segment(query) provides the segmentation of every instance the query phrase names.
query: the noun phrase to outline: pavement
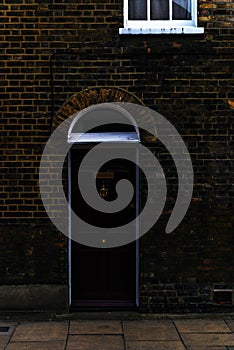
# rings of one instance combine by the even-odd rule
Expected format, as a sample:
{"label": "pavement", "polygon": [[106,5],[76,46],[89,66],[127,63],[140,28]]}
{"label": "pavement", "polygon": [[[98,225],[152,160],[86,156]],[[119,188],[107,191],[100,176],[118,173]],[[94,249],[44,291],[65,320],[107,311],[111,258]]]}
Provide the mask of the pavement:
{"label": "pavement", "polygon": [[89,314],[76,314],[76,317],[64,316],[45,320],[41,318],[16,315],[12,317],[0,314],[0,350],[118,350],[234,350],[234,314],[209,315],[174,315],[166,315],[162,316],[158,315],[132,317],[131,315],[108,313],[107,315],[99,313],[95,315]]}

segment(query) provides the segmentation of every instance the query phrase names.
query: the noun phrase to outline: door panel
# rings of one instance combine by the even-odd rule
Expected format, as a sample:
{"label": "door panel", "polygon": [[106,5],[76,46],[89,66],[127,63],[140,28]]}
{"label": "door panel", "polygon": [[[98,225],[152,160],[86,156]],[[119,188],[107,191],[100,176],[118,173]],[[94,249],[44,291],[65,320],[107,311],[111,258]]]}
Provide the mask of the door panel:
{"label": "door panel", "polygon": [[[85,246],[71,240],[71,304],[72,308],[124,308],[135,307],[136,303],[136,242],[115,248],[94,248]],[[79,191],[77,177],[80,162],[83,158],[90,148],[79,148],[71,150],[71,205],[74,212],[85,221],[93,225],[104,227],[117,227],[127,223],[135,218],[137,193],[136,188],[136,167],[134,163],[121,159],[116,159],[105,164],[99,171],[96,180],[97,190],[103,198],[109,201],[116,199],[115,184],[122,178],[126,178],[130,180],[135,189],[134,197],[129,205],[119,213],[109,214],[96,211],[88,206],[83,199]],[[73,227],[71,229],[73,233],[78,229]],[[133,148],[133,160],[135,156],[135,151]]]}

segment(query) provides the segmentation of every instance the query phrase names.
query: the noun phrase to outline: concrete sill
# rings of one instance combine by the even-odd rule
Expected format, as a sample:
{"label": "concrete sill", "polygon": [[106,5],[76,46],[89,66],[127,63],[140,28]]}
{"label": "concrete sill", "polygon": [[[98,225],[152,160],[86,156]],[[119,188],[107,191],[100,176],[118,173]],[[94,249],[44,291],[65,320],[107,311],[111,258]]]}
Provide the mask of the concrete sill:
{"label": "concrete sill", "polygon": [[137,34],[156,34],[154,35],[163,34],[202,34],[204,33],[204,29],[203,27],[183,26],[185,27],[167,28],[119,28],[119,34]]}

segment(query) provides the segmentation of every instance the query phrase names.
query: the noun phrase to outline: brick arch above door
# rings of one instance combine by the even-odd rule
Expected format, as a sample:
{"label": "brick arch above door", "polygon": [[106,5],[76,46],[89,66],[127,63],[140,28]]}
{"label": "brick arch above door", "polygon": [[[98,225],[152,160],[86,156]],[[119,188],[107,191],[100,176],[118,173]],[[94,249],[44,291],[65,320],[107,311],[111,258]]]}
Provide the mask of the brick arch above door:
{"label": "brick arch above door", "polygon": [[[52,123],[52,131],[56,129],[61,123],[71,116],[80,111],[92,105],[104,103],[119,102],[138,104],[144,106],[143,101],[133,94],[124,89],[116,87],[91,87],[74,94],[67,100],[64,103],[60,108],[54,117]],[[143,112],[142,117],[142,124],[138,126],[143,127],[147,124],[154,132],[154,122],[150,119],[145,117]],[[150,142],[155,142],[156,140],[154,136],[145,132],[141,132],[141,141]],[[151,133],[155,135],[155,132]]]}

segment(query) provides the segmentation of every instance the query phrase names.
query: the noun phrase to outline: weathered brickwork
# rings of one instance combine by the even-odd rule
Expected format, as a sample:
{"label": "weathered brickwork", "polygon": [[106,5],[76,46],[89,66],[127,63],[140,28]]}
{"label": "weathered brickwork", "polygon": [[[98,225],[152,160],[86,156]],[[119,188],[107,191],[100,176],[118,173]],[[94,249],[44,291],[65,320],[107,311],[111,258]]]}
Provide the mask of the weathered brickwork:
{"label": "weathered brickwork", "polygon": [[[38,167],[44,146],[52,131],[61,121],[62,106],[75,95],[85,89],[114,89],[118,97],[118,88],[129,93],[144,104],[165,116],[180,132],[190,152],[194,168],[195,181],[193,197],[189,210],[184,220],[172,235],[165,235],[164,229],[176,199],[176,170],[169,154],[161,145],[148,144],[156,154],[164,169],[168,184],[168,196],[166,206],[162,216],[154,228],[141,241],[140,310],[154,312],[165,310],[213,310],[213,284],[220,283],[231,289],[233,276],[232,253],[233,210],[232,206],[233,194],[231,190],[232,178],[232,152],[234,98],[233,83],[234,50],[233,43],[234,32],[233,27],[234,5],[232,0],[198,0],[198,24],[206,29],[204,35],[118,35],[118,29],[123,26],[123,0],[66,0],[56,0],[52,3],[44,0],[3,0],[0,6],[0,41],[1,144],[0,157],[1,161],[0,206],[1,228],[0,243],[0,284],[67,284],[67,240],[50,225],[40,198],[38,183]],[[105,103],[105,94],[96,101]]]}

